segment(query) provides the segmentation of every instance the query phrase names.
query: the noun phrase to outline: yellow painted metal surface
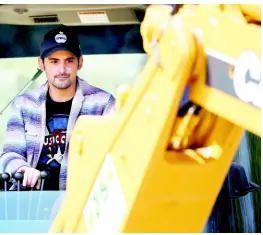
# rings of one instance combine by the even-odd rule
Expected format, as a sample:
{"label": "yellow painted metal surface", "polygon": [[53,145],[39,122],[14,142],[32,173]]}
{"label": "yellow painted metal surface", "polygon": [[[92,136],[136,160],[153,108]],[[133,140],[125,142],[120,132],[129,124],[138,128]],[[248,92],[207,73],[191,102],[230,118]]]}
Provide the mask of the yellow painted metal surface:
{"label": "yellow painted metal surface", "polygon": [[[239,99],[207,85],[207,58],[212,49],[216,55],[223,55],[222,60],[238,62],[240,56],[245,49],[251,49],[261,62],[260,26],[248,24],[244,17],[240,7],[216,5],[184,5],[175,16],[170,16],[171,8],[167,6],[153,6],[148,8],[141,29],[145,51],[149,54],[148,62],[131,90],[124,89],[120,93],[119,108],[115,114],[107,117],[80,117],[74,129],[70,144],[67,189],[67,196],[50,232],[83,232],[87,231],[120,232],[202,232],[245,129],[261,136],[260,110],[256,105],[257,96],[247,97],[254,105],[244,102],[243,96]],[[190,84],[190,100],[201,107],[201,111],[196,115],[190,110],[185,116],[178,115],[179,104],[187,84]],[[235,63],[234,73],[237,68]]]}

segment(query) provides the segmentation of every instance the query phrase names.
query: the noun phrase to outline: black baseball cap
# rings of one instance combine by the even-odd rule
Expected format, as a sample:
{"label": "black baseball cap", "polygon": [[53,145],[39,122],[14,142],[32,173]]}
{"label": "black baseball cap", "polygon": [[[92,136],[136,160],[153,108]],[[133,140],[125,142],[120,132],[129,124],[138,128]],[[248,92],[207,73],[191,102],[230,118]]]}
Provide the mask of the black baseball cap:
{"label": "black baseball cap", "polygon": [[40,56],[43,58],[47,57],[54,52],[60,50],[64,50],[68,51],[72,53],[77,57],[81,56],[81,50],[78,38],[76,33],[71,27],[62,25],[58,27],[47,32],[44,36],[43,40],[41,44],[40,52]]}

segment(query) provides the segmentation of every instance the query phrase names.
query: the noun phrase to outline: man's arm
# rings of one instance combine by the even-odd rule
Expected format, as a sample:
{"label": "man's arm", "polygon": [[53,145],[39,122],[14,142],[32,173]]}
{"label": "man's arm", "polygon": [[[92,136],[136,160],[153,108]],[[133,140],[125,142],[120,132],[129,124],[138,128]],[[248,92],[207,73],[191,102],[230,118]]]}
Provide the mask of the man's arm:
{"label": "man's arm", "polygon": [[111,94],[107,104],[106,105],[102,115],[108,115],[114,112],[115,110],[115,99]]}
{"label": "man's arm", "polygon": [[20,168],[23,166],[31,166],[27,162],[26,157],[26,153],[27,153],[26,149],[25,128],[24,119],[23,121],[21,106],[22,106],[21,97],[18,97],[12,104],[10,113],[9,118],[7,123],[6,134],[5,139],[3,145],[3,151],[0,157],[0,172],[6,172],[12,174],[16,172]]}

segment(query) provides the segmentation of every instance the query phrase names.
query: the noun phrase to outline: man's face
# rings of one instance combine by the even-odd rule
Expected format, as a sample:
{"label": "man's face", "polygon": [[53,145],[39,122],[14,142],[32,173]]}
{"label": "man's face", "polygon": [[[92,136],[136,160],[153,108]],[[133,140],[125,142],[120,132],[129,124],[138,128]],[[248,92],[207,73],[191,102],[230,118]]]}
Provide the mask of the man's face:
{"label": "man's face", "polygon": [[45,72],[50,86],[52,86],[58,89],[66,89],[70,87],[76,83],[77,71],[80,70],[83,64],[83,60],[82,56],[80,57],[78,62],[77,57],[71,53],[67,51],[56,51],[44,59],[44,64],[41,58],[40,57],[38,61],[39,63],[39,68]]}

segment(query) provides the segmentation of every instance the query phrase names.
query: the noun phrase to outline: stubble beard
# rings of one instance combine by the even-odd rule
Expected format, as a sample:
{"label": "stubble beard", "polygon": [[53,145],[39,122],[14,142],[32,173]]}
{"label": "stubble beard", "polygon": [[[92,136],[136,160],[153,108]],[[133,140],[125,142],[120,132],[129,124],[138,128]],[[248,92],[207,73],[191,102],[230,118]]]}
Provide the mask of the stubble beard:
{"label": "stubble beard", "polygon": [[55,78],[53,81],[53,84],[52,85],[58,89],[65,89],[69,88],[72,84],[71,80],[69,79],[71,78],[68,78],[64,80],[60,81],[59,78]]}

